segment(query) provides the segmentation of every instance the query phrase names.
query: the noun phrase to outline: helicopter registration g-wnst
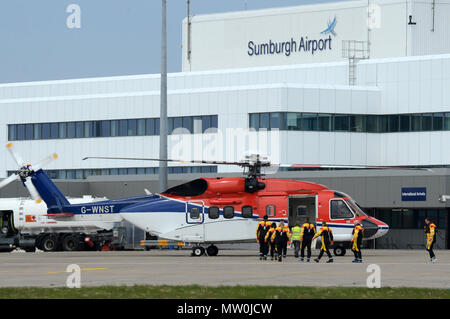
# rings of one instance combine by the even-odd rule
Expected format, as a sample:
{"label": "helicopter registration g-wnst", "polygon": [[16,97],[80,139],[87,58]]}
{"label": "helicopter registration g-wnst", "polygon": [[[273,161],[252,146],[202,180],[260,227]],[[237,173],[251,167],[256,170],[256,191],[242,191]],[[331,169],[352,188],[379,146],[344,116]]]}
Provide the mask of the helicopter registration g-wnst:
{"label": "helicopter registration g-wnst", "polygon": [[[123,219],[160,238],[194,244],[193,255],[199,256],[206,252],[211,256],[217,255],[219,249],[213,244],[237,242],[256,242],[256,226],[265,214],[272,221],[288,220],[290,226],[307,218],[320,227],[324,221],[332,228],[336,244],[335,253],[339,255],[345,255],[343,243],[351,241],[354,220],[358,220],[362,223],[366,240],[377,238],[387,233],[389,228],[387,224],[365,214],[351,197],[318,184],[302,181],[262,178],[261,169],[269,166],[288,167],[323,167],[392,169],[394,167],[358,166],[303,165],[274,165],[257,155],[253,155],[240,162],[163,160],[168,162],[197,163],[221,165],[237,165],[248,169],[246,177],[231,177],[201,178],[170,188],[162,193],[103,201],[94,203],[70,204],[65,197],[42,169],[42,165],[34,168],[30,165],[19,165],[18,173],[9,177],[4,183],[20,178],[34,199],[42,198],[48,206],[48,215],[56,218],[79,219],[89,215],[103,215],[118,214]],[[135,158],[88,157],[88,158],[162,161],[159,159]],[[8,149],[18,163],[23,163],[14,151],[10,142]],[[50,161],[54,156],[43,161]]]}

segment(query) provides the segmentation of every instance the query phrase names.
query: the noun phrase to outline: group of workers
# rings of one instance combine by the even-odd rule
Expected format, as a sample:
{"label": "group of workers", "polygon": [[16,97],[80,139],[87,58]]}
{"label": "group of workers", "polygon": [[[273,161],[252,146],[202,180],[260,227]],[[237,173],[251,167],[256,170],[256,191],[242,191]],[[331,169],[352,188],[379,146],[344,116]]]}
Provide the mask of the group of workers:
{"label": "group of workers", "polygon": [[[328,257],[327,263],[333,263],[333,258],[330,252],[330,245],[333,244],[333,232],[324,221],[319,231],[317,232],[314,224],[310,223],[308,216],[302,226],[297,222],[291,231],[282,219],[278,226],[273,222],[269,221],[267,214],[257,226],[257,240],[260,246],[260,260],[266,260],[269,253],[269,245],[271,260],[278,260],[280,263],[287,255],[287,246],[291,241],[294,248],[294,255],[302,263],[305,258],[305,247],[307,251],[306,262],[310,262],[312,241],[318,237],[321,237],[321,247],[318,257],[313,260],[318,263],[325,252]],[[362,256],[361,249],[364,229],[360,221],[356,220],[354,223],[354,227],[352,232],[351,249],[354,254],[354,258],[353,263],[362,263]],[[424,231],[427,239],[426,248],[429,254],[429,262],[435,263],[437,259],[433,251],[433,246],[436,241],[436,225],[428,218],[426,217]]]}
{"label": "group of workers", "polygon": [[[270,254],[271,260],[278,260],[280,263],[287,255],[287,245],[291,242],[294,247],[294,255],[301,262],[305,261],[305,248],[307,252],[306,262],[310,262],[311,256],[311,249],[312,241],[318,237],[321,237],[321,247],[319,256],[313,260],[318,263],[325,252],[328,257],[327,263],[333,262],[333,258],[330,252],[330,245],[333,244],[333,234],[331,228],[327,226],[327,222],[323,222],[322,226],[317,233],[316,228],[314,224],[310,223],[309,218],[306,218],[305,223],[301,226],[297,222],[291,231],[282,219],[278,226],[273,222],[269,221],[267,216],[264,216],[262,221],[258,224],[256,233],[257,241],[260,247],[260,260],[267,260],[270,247]],[[355,221],[355,226],[353,230],[352,246],[352,250],[355,256],[354,263],[362,263],[361,249],[363,233],[364,229],[359,221]]]}

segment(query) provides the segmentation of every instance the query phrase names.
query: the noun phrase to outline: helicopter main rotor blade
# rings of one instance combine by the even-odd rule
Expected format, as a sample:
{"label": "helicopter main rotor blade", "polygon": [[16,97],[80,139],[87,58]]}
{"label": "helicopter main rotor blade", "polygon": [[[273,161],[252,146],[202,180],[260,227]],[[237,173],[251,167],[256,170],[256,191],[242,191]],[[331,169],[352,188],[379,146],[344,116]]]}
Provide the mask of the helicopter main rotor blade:
{"label": "helicopter main rotor blade", "polygon": [[19,167],[21,167],[25,165],[26,164],[23,160],[21,156],[18,154],[13,146],[13,143],[8,143],[6,146],[8,151],[11,155]]}
{"label": "helicopter main rotor blade", "polygon": [[237,162],[219,161],[197,160],[186,160],[168,159],[146,158],[138,158],[116,157],[86,157],[81,160],[93,159],[97,159],[118,160],[126,160],[147,161],[159,161],[168,162],[189,163],[201,164],[222,165],[236,165],[241,166],[249,164],[246,162]]}
{"label": "helicopter main rotor blade", "polygon": [[366,169],[399,170],[422,170],[426,171],[433,172],[433,170],[429,168],[422,168],[406,167],[390,166],[386,166],[352,165],[343,165],[321,164],[272,164],[272,166],[276,166],[286,168],[323,168],[358,169]]}
{"label": "helicopter main rotor blade", "polygon": [[20,179],[19,175],[15,174],[12,175],[5,179],[0,182],[0,189],[6,186],[10,183],[14,181],[14,180],[18,180]]}

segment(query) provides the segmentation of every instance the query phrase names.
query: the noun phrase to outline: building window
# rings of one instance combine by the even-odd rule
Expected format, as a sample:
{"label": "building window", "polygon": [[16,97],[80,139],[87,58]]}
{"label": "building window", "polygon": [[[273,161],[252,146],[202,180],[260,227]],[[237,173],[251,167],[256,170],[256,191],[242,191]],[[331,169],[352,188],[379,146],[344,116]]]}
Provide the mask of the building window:
{"label": "building window", "polygon": [[[76,133],[75,122],[69,122],[67,125],[67,137],[70,138],[74,138],[76,137]],[[35,124],[35,126],[37,125],[39,124]]]}
{"label": "building window", "polygon": [[42,139],[49,139],[50,137],[50,124],[48,123],[43,123],[42,126]]}
{"label": "building window", "polygon": [[77,122],[75,123],[76,133],[76,138],[83,138],[84,136],[84,123],[82,122]]}
{"label": "building window", "polygon": [[301,130],[301,113],[286,113],[284,126],[286,129],[287,130]]}
{"label": "building window", "polygon": [[67,138],[67,123],[60,123],[59,125],[59,129],[58,138]]}
{"label": "building window", "polygon": [[35,140],[37,139],[41,139],[42,137],[41,132],[41,128],[42,128],[41,124],[36,124],[32,125],[34,126],[34,136],[33,136]]}
{"label": "building window", "polygon": [[319,131],[331,131],[332,129],[332,114],[318,114],[318,127]]}
{"label": "building window", "polygon": [[16,125],[9,125],[8,128],[8,139],[9,141],[13,141],[16,140]]}
{"label": "building window", "polygon": [[120,120],[119,123],[119,136],[127,136],[127,120]]}
{"label": "building window", "polygon": [[105,121],[101,121],[101,137],[109,137],[110,135],[110,121],[106,120]]}
{"label": "building window", "polygon": [[334,130],[337,131],[349,131],[349,115],[337,114],[335,115],[334,116]]}
{"label": "building window", "polygon": [[317,122],[317,114],[303,113],[302,116],[301,126],[302,130],[307,131],[313,131],[317,130],[318,127]]}
{"label": "building window", "polygon": [[366,132],[366,116],[362,115],[353,115],[351,116],[350,117],[350,130],[353,132]]}
{"label": "building window", "polygon": [[140,119],[138,120],[137,121],[137,135],[140,136],[146,135],[145,134],[145,125],[146,123],[145,119]]}

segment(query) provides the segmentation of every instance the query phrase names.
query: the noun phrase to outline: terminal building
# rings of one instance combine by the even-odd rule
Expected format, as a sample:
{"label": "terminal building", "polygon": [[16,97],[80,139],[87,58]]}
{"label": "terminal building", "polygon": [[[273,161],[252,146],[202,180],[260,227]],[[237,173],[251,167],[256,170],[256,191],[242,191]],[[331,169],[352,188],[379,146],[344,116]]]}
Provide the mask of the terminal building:
{"label": "terminal building", "polygon": [[[433,218],[438,228],[437,248],[450,248],[450,207],[445,198],[450,192],[450,60],[450,27],[446,21],[450,14],[450,0],[352,1],[187,17],[183,22],[182,72],[168,74],[169,157],[185,159],[226,160],[239,161],[247,152],[267,154],[271,161],[279,163],[419,167],[433,168],[433,172],[407,170],[310,170],[280,171],[267,177],[298,179],[316,182],[349,194],[367,213],[391,225],[389,233],[369,245],[376,248],[422,249],[424,245],[423,220],[426,216]],[[60,158],[47,168],[50,175],[67,195],[76,196],[87,194],[112,198],[144,193],[144,187],[157,192],[158,163],[145,161],[101,160],[81,160],[87,156],[134,157],[158,158],[159,154],[160,75],[131,76],[4,84],[0,85],[0,103],[3,112],[0,121],[0,141],[13,143],[22,157],[33,163],[56,151]],[[216,165],[173,164],[169,169],[169,186],[202,176],[241,175],[238,168]],[[5,178],[18,168],[5,150],[0,153],[0,178]],[[14,197],[27,194],[18,182],[0,191],[0,197]],[[144,235],[136,230],[132,238],[141,240]]]}

